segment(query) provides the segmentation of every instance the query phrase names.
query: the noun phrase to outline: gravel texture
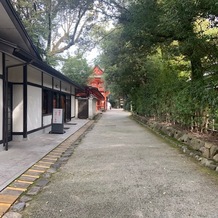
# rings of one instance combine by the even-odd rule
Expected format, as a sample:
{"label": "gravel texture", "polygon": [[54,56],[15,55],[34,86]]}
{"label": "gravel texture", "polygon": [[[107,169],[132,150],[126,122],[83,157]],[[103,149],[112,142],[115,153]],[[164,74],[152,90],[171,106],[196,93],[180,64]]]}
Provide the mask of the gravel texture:
{"label": "gravel texture", "polygon": [[174,147],[145,128],[129,118],[130,114],[121,110],[112,110],[104,113],[102,117],[96,124],[93,129],[86,134],[66,164],[62,166],[58,172],[52,175],[51,182],[32,200],[30,204],[23,212],[23,217],[40,218],[140,218],[184,218],[189,217],[193,218],[201,217],[214,218],[218,217],[218,178],[217,174],[205,168],[199,164],[191,157],[184,154],[178,149]]}

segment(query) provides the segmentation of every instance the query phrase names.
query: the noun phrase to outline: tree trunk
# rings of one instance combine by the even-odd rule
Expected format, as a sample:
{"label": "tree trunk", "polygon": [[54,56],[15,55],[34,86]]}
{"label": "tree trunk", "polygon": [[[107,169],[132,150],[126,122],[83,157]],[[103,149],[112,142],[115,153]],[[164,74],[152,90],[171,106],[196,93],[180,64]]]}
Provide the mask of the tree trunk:
{"label": "tree trunk", "polygon": [[193,57],[193,55],[190,59],[191,63],[191,77],[192,81],[199,80],[197,79],[202,79],[203,77],[203,72],[202,65],[200,57]]}

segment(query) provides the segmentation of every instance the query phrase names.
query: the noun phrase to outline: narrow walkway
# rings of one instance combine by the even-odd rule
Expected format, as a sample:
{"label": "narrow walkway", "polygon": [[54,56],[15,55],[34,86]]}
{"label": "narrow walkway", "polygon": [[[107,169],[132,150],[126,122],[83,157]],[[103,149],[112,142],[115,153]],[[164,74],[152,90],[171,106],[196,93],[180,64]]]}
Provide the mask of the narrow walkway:
{"label": "narrow walkway", "polygon": [[20,196],[27,190],[29,186],[51,167],[72,144],[90,125],[92,125],[93,121],[86,120],[74,119],[73,121],[65,125],[65,134],[43,134],[39,136],[26,141],[18,142],[9,142],[9,151],[3,151],[5,150],[0,151],[0,218]]}
{"label": "narrow walkway", "polygon": [[214,218],[218,217],[217,207],[218,203],[218,179],[217,175],[210,174],[208,170],[199,165],[193,160],[152,133],[129,118],[129,114],[120,110],[112,110],[106,112],[93,128],[83,139],[65,166],[61,167],[61,171],[53,175],[52,181],[38,196],[31,201],[29,206],[22,213],[24,218],[30,217],[33,218],[57,218],[61,217],[68,218],[150,218],[182,218],[187,217],[196,218],[201,217]]}
{"label": "narrow walkway", "polygon": [[67,125],[65,125],[66,129],[64,134],[42,134],[33,138],[29,140],[23,141],[13,141],[9,142],[9,151],[4,151],[3,145],[0,149],[0,192],[4,188],[11,182],[30,167],[36,162],[62,142],[71,135],[80,129],[84,125],[89,121],[87,120],[73,119],[73,121]]}

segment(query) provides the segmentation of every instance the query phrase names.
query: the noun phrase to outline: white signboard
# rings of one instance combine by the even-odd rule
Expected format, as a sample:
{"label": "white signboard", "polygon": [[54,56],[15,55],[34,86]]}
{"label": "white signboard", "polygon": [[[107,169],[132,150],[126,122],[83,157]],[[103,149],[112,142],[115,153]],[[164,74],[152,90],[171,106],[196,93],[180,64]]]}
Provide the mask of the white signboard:
{"label": "white signboard", "polygon": [[53,124],[62,124],[63,122],[63,109],[53,109]]}

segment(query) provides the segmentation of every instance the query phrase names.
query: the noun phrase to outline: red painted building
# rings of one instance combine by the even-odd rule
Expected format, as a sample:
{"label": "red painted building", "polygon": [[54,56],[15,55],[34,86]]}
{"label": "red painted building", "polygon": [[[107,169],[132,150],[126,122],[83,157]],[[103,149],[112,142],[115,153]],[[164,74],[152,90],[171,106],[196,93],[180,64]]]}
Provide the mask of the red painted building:
{"label": "red painted building", "polygon": [[107,110],[107,98],[110,93],[110,92],[105,89],[105,81],[103,76],[104,72],[99,66],[95,66],[93,70],[93,72],[90,76],[88,80],[88,86],[89,86],[97,88],[104,97],[104,99],[97,102],[97,110]]}

